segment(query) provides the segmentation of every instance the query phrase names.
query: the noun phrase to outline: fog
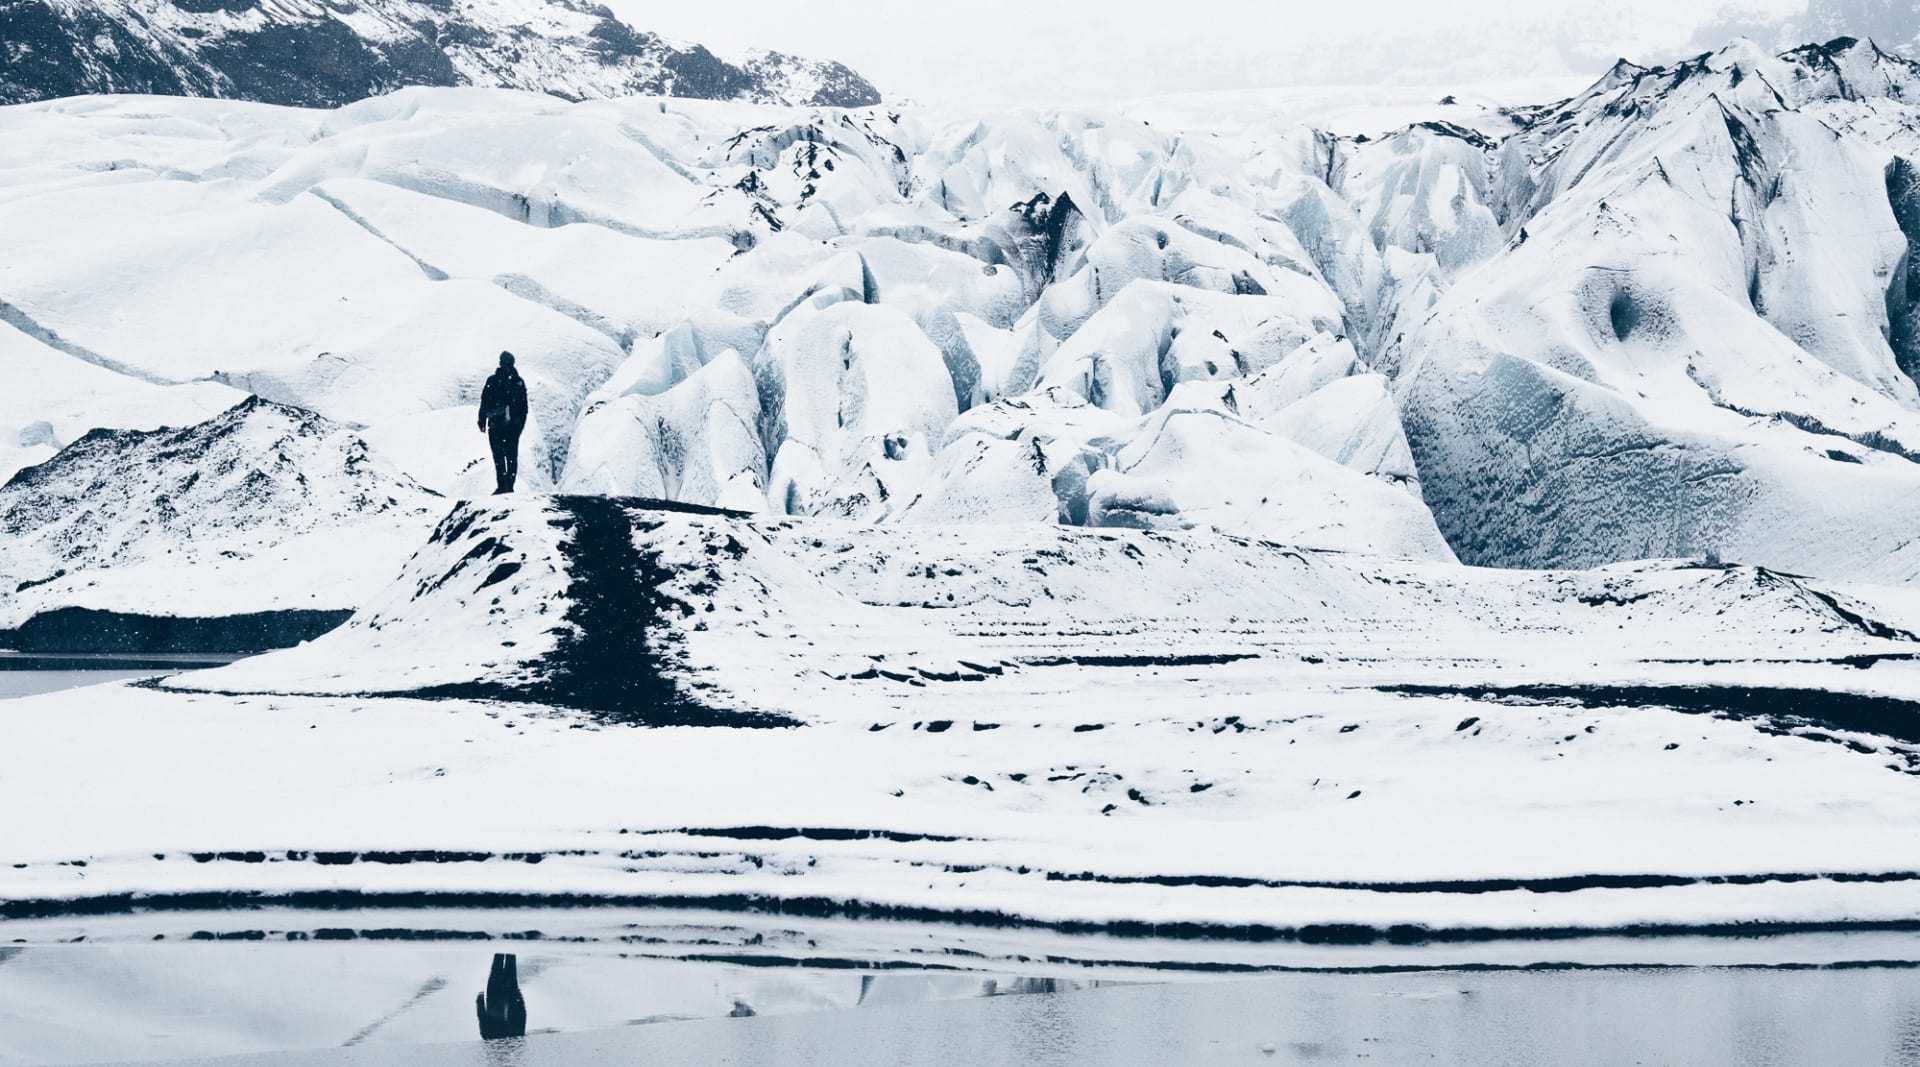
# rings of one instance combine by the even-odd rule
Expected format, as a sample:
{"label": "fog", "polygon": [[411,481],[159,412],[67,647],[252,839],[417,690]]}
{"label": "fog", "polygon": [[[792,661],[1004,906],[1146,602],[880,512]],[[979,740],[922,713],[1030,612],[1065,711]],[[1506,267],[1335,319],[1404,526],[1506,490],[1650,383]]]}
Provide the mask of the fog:
{"label": "fog", "polygon": [[1618,57],[1656,63],[1718,46],[1741,34],[1778,47],[1845,34],[1873,37],[1888,48],[1910,48],[1920,25],[1916,0],[1812,0],[1742,0],[1578,0],[1551,2],[1503,0],[1346,0],[1333,6],[1305,0],[1201,0],[1177,6],[1122,0],[980,0],[945,7],[862,0],[807,5],[761,0],[665,5],[638,0],[605,0],[621,16],[641,28],[731,53],[762,47],[839,60],[862,72],[892,99],[996,105],[1093,101],[1219,89],[1292,85],[1365,84],[1452,87],[1473,83],[1596,75]]}

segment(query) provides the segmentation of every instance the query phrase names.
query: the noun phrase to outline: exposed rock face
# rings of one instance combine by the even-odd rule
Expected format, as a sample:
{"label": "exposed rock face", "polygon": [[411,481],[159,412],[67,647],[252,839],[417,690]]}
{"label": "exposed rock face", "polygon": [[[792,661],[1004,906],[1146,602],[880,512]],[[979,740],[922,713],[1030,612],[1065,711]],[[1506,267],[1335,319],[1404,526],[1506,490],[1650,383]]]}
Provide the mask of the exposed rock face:
{"label": "exposed rock face", "polygon": [[406,86],[478,86],[526,89],[574,99],[637,95],[663,95],[799,105],[864,106],[879,103],[879,94],[862,77],[840,64],[757,50],[735,65],[697,45],[683,46],[627,25],[602,6],[569,0],[272,0],[0,0],[0,103],[21,103],[89,93],[136,93],[221,97],[297,106],[334,107]]}

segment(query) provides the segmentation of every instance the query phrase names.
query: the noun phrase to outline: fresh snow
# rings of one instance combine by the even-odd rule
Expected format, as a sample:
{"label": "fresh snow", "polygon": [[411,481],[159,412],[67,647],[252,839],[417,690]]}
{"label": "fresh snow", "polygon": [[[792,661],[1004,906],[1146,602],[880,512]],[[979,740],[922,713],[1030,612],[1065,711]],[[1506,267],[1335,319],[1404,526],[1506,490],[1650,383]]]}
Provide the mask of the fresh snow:
{"label": "fresh snow", "polygon": [[350,610],[387,584],[430,527],[443,502],[374,457],[363,440],[318,416],[255,398],[193,427],[149,430],[92,430],[47,462],[21,471],[0,488],[0,522],[9,533],[0,564],[0,628],[14,628],[43,610],[68,607],[172,616],[215,617],[269,610]]}

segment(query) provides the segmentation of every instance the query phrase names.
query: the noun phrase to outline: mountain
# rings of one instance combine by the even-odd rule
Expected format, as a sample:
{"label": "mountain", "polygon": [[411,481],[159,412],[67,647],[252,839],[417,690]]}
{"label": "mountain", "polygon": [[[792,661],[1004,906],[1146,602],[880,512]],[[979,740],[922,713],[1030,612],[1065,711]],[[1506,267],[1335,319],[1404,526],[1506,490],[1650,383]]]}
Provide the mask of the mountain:
{"label": "mountain", "polygon": [[218,97],[306,107],[334,107],[406,86],[478,86],[526,89],[576,100],[631,95],[662,95],[813,106],[867,106],[881,101],[873,86],[843,65],[757,50],[735,65],[698,46],[683,46],[632,28],[601,5],[566,0],[0,0],[0,104],[36,101],[89,93],[135,93]]}
{"label": "mountain", "polygon": [[40,612],[74,607],[176,616],[348,608],[389,579],[429,527],[438,508],[432,495],[382,462],[351,432],[312,413],[250,398],[212,419],[187,428],[91,431],[47,462],[19,471],[0,490],[0,526],[10,532],[0,562],[0,627],[17,625]]}
{"label": "mountain", "polygon": [[1920,10],[1909,0],[1805,0],[1797,5],[1727,4],[1713,18],[1696,28],[1693,39],[1696,46],[1712,49],[1738,36],[1766,44],[1789,48],[1806,41],[1827,41],[1843,36],[1872,39],[1888,49],[1910,52],[1920,43]]}

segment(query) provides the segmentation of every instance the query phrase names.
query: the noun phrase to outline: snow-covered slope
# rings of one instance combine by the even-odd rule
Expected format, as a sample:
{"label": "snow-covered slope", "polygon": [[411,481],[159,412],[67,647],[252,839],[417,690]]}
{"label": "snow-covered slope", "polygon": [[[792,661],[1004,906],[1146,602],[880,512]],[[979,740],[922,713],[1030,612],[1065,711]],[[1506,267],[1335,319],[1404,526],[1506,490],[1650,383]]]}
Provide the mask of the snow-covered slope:
{"label": "snow-covered slope", "polygon": [[245,398],[242,392],[211,381],[164,385],[111,369],[45,345],[14,327],[0,315],[0,360],[6,369],[7,387],[0,395],[0,484],[22,468],[49,460],[62,448],[96,429],[155,429],[164,425],[185,426],[213,417]]}
{"label": "snow-covered slope", "polygon": [[389,581],[441,510],[433,496],[371,455],[364,441],[314,414],[250,398],[212,419],[184,428],[93,430],[42,464],[22,470],[0,489],[0,528],[8,531],[0,557],[0,628],[12,628],[43,611],[70,606],[171,616],[222,616],[271,610],[348,610]]}
{"label": "snow-covered slope", "polygon": [[572,99],[648,94],[802,105],[867,106],[881,101],[873,86],[841,64],[755,50],[737,64],[720,59],[698,45],[684,46],[632,28],[603,6],[578,0],[51,0],[8,0],[0,11],[0,103],[30,102],[88,93],[142,93],[219,97],[297,106],[338,106],[401,87],[466,85],[526,89]]}
{"label": "snow-covered slope", "polygon": [[[1206,532],[1036,530],[1029,526],[890,527],[747,515],[656,502],[567,496],[531,501],[498,500],[458,504],[394,583],[342,628],[309,645],[174,679],[174,688],[333,694],[467,691],[672,722],[679,702],[716,714],[761,712],[821,723],[878,714],[906,693],[923,710],[946,700],[939,692],[1021,684],[1000,671],[1214,666],[1255,659],[1274,678],[1404,683],[1497,675],[1504,683],[1627,685],[1683,676],[1710,681],[1712,662],[1738,648],[1741,661],[1835,659],[1920,645],[1920,602],[1898,590],[1839,587],[1752,567],[1652,562],[1584,572],[1503,571],[1348,555]],[[634,700],[597,701],[568,680],[634,687]]]}

